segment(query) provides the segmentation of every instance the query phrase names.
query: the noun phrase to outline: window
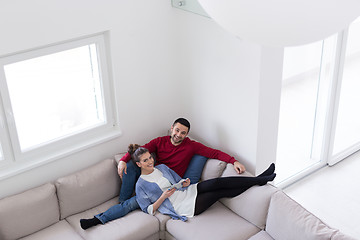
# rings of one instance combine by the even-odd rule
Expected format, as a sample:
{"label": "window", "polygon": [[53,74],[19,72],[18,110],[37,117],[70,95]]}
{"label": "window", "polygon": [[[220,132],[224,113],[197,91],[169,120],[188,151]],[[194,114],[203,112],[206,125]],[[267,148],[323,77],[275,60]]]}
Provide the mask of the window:
{"label": "window", "polygon": [[354,23],[352,23],[347,32],[346,50],[345,52],[344,63],[339,99],[339,104],[337,118],[333,152],[334,158],[343,158],[360,149],[360,112],[358,107],[360,102],[360,84],[359,80],[360,72],[360,17]]}
{"label": "window", "polygon": [[37,159],[41,158],[50,159],[63,154],[69,149],[82,148],[91,142],[97,141],[118,134],[113,94],[110,90],[110,81],[107,73],[104,34],[92,37],[5,57],[0,60],[0,78],[2,105],[4,113],[2,117],[7,122],[5,135],[10,137],[1,137],[1,142],[8,142],[12,150],[10,154],[0,153],[5,162],[18,164],[23,160],[25,166],[33,158]]}
{"label": "window", "polygon": [[357,107],[360,102],[359,92],[360,86],[358,79],[360,66],[360,17],[350,25],[348,29],[328,38],[323,41],[304,46],[284,48],[284,50],[283,81],[278,138],[277,161],[278,177],[275,181],[278,186],[286,186],[306,175],[327,164],[332,165],[360,149],[360,112]]}
{"label": "window", "polygon": [[312,158],[313,134],[318,96],[322,57],[323,41],[308,44],[308,45],[293,47],[288,47],[284,49],[284,58],[283,75],[281,99],[278,136],[277,159],[277,176],[276,183],[281,182],[293,176],[304,169],[318,162],[318,159]]}

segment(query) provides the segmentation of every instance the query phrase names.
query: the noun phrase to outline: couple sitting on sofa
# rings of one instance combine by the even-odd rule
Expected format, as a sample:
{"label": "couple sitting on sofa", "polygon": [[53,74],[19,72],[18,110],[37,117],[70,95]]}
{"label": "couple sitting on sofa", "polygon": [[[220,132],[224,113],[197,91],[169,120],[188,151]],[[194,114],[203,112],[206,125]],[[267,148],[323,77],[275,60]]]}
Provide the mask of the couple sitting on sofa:
{"label": "couple sitting on sofa", "polygon": [[[159,137],[140,147],[136,145],[130,145],[128,153],[120,160],[118,167],[119,174],[122,179],[122,185],[119,199],[120,203],[97,215],[90,219],[81,219],[80,224],[83,229],[87,229],[98,224],[104,224],[109,221],[119,218],[136,209],[140,208],[146,213],[153,214],[157,211],[170,216],[174,219],[179,219],[186,221],[188,217],[200,214],[222,197],[235,197],[255,185],[264,185],[276,177],[274,164],[257,177],[228,177],[211,179],[198,183],[207,158],[217,159],[234,165],[236,172],[240,174],[245,172],[245,167],[228,154],[205,146],[187,138],[190,128],[190,124],[185,118],[179,118],[172,124],[170,136]],[[156,153],[158,166],[155,167],[155,162],[151,153]],[[131,197],[134,188],[136,182],[136,196]]]}

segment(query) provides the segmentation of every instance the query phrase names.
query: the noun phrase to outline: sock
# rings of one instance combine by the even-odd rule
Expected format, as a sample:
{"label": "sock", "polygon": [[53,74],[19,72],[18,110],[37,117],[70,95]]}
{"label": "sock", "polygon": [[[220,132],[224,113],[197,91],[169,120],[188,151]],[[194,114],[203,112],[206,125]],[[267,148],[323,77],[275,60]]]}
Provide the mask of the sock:
{"label": "sock", "polygon": [[273,162],[264,172],[257,176],[260,176],[258,177],[264,176],[268,176],[272,175],[275,171],[275,165]]}
{"label": "sock", "polygon": [[101,224],[101,221],[97,218],[95,217],[91,219],[80,219],[80,222],[81,228],[85,230],[96,225]]}
{"label": "sock", "polygon": [[276,173],[273,173],[273,174],[266,176],[260,176],[264,179],[263,180],[259,185],[260,186],[262,186],[266,184],[267,182],[272,181],[273,181],[276,176]]}
{"label": "sock", "polygon": [[276,173],[274,173],[268,176],[269,177],[268,181],[273,181],[275,179],[276,175]]}

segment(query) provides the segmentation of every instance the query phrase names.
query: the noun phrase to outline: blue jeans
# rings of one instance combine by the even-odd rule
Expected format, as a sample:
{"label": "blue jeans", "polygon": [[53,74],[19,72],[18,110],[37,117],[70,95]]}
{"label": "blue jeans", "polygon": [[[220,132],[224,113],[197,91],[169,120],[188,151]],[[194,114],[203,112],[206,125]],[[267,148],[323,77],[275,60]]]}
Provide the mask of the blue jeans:
{"label": "blue jeans", "polygon": [[[127,174],[123,174],[122,182],[119,199],[119,204],[113,206],[106,211],[95,216],[104,224],[107,222],[120,218],[126,215],[130,212],[140,208],[136,200],[136,196],[131,197],[133,193],[137,180],[140,175],[140,170],[131,160],[127,164]],[[198,155],[194,155],[184,175],[184,178],[189,178],[191,181],[191,183],[196,183],[200,180],[203,168],[208,158]]]}
{"label": "blue jeans", "polygon": [[201,177],[204,166],[208,158],[205,157],[200,155],[194,155],[191,160],[188,166],[183,178],[189,178],[191,182],[191,184],[198,183]]}

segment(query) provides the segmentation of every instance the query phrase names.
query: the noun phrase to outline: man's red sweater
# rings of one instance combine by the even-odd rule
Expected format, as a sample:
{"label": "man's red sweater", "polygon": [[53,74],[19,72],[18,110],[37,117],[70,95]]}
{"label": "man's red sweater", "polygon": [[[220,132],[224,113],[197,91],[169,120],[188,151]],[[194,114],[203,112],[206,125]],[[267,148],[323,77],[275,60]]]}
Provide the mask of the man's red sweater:
{"label": "man's red sweater", "polygon": [[[229,163],[233,164],[236,160],[229,155],[221,151],[214,149],[208,147],[198,142],[191,140],[187,137],[183,140],[181,144],[175,146],[171,143],[170,136],[163,136],[152,140],[148,143],[143,146],[144,148],[148,149],[150,153],[156,153],[156,164],[164,164],[176,172],[179,176],[183,177],[192,157],[196,154],[212,159],[217,159]],[[127,162],[131,159],[130,153],[127,153],[119,160]]]}

